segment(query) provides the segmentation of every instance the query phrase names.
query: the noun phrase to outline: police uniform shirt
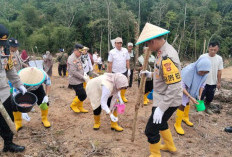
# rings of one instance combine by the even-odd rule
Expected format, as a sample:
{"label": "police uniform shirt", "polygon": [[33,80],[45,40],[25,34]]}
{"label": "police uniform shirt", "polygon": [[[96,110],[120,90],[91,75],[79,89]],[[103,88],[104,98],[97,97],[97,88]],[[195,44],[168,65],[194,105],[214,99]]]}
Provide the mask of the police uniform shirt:
{"label": "police uniform shirt", "polygon": [[157,107],[158,106],[162,111],[166,111],[169,107],[174,107],[179,106],[182,102],[182,98],[183,92],[181,84],[181,82],[174,83],[168,85],[165,81],[163,74],[162,61],[164,56],[166,56],[172,60],[172,61],[179,70],[180,73],[181,69],[181,66],[178,54],[174,48],[169,44],[166,41],[165,44],[161,47],[159,51],[160,55],[158,55],[155,61],[154,69],[153,82],[153,106]]}

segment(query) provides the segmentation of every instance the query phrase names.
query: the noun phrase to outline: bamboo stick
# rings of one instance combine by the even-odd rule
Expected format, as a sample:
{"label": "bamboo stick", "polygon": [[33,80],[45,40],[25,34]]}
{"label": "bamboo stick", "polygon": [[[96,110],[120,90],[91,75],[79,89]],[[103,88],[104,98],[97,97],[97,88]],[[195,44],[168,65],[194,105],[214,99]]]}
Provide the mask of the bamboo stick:
{"label": "bamboo stick", "polygon": [[[141,80],[139,88],[138,95],[135,107],[135,111],[133,123],[132,130],[132,136],[131,141],[134,142],[135,137],[136,125],[138,113],[139,108],[143,101],[141,100],[143,100],[144,90],[146,80],[146,76],[144,75],[142,75],[141,78]],[[148,47],[146,50],[144,61],[144,65],[143,63],[142,70],[145,71],[147,69],[149,57],[151,53],[151,52]]]}

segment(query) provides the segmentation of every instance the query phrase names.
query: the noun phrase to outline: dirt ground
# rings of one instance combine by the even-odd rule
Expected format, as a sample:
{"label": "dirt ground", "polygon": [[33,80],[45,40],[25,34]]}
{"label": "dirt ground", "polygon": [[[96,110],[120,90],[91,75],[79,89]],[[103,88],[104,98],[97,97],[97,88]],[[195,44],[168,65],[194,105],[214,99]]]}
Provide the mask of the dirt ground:
{"label": "dirt ground", "polygon": [[[85,114],[76,114],[70,110],[69,106],[75,95],[74,91],[67,88],[68,84],[67,77],[63,78],[57,75],[57,65],[55,65],[53,69],[52,86],[50,97],[49,119],[52,125],[50,129],[45,129],[41,123],[40,110],[37,105],[34,110],[28,114],[31,118],[30,122],[23,121],[23,127],[14,138],[15,143],[26,146],[26,152],[14,154],[0,152],[0,156],[5,157],[59,157],[95,157],[99,156],[106,157],[149,157],[149,145],[146,137],[144,134],[144,129],[151,112],[152,104],[144,107],[139,110],[135,142],[131,143],[132,124],[134,113],[134,108],[137,92],[137,82],[135,81],[132,88],[128,89],[126,94],[129,101],[126,105],[126,112],[119,116],[119,123],[124,129],[124,131],[119,133],[110,130],[110,119],[103,110],[101,117],[101,129],[97,131],[92,130],[93,124],[93,112],[88,99],[84,103],[85,108],[89,110],[89,113]],[[223,107],[221,114],[216,114],[209,116],[203,112],[197,112],[193,106],[191,107],[190,116],[190,120],[194,123],[194,127],[189,127],[182,123],[183,128],[186,132],[184,136],[181,136],[176,133],[173,127],[175,113],[171,118],[169,124],[176,146],[178,149],[177,153],[173,154],[166,152],[162,152],[162,156],[167,157],[175,156],[178,157],[210,157],[214,156],[225,157],[232,157],[232,134],[226,133],[223,131],[224,127],[232,125],[232,115],[227,113],[232,109],[232,103],[222,103],[217,100],[213,101],[220,103]],[[223,78],[227,81],[232,82],[232,67],[223,70]],[[0,147],[3,147],[3,142],[1,139]]]}

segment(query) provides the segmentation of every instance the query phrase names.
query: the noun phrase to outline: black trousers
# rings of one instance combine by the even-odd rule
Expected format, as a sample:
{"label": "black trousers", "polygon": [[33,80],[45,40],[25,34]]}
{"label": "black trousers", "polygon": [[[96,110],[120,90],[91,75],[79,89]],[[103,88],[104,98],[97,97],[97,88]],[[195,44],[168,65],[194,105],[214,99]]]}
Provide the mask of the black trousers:
{"label": "black trousers", "polygon": [[[152,91],[153,87],[153,80],[148,80],[150,81],[146,81],[145,84],[145,94]],[[138,79],[138,87],[140,85],[140,81],[142,80]]]}
{"label": "black trousers", "polygon": [[[10,129],[2,115],[0,113],[0,136],[3,138],[4,142],[12,142],[13,138],[13,133]],[[3,106],[4,106],[9,115],[12,120],[14,119],[13,116],[13,107],[11,97],[9,97],[4,103],[3,101]]]}
{"label": "black trousers", "polygon": [[[30,91],[32,93],[36,95],[38,99],[37,103],[38,105],[42,104],[43,99],[46,95],[43,85],[40,85],[40,87],[38,89]],[[46,104],[49,106],[49,103]]]}
{"label": "black trousers", "polygon": [[[67,64],[63,65],[61,65],[59,64],[58,68],[58,72],[60,76],[65,76],[66,76],[67,66]],[[63,75],[62,74],[63,71]]]}
{"label": "black trousers", "polygon": [[216,90],[216,85],[210,85],[206,84],[204,89],[202,93],[201,100],[205,100],[204,99],[208,102],[209,102],[209,103],[213,101],[215,92]]}
{"label": "black trousers", "polygon": [[133,79],[133,74],[134,70],[131,70],[131,74],[129,80],[129,87],[132,87]]}
{"label": "black trousers", "polygon": [[[100,115],[101,113],[101,109],[102,111],[101,104],[98,108],[93,111],[94,115]],[[108,107],[110,107],[111,99],[112,101],[112,96],[108,98],[107,103]]]}
{"label": "black trousers", "polygon": [[101,70],[102,68],[102,64],[98,64],[98,69]]}
{"label": "black trousers", "polygon": [[160,140],[160,136],[159,131],[161,131],[165,130],[169,128],[168,125],[167,121],[169,120],[172,115],[177,109],[179,107],[171,107],[167,109],[164,113],[164,115],[163,115],[161,124],[154,124],[153,121],[153,115],[156,108],[157,107],[153,107],[152,109],[152,113],[150,117],[146,126],[145,133],[148,139],[148,141],[150,144],[154,144],[159,142]]}
{"label": "black trousers", "polygon": [[73,88],[76,94],[76,95],[80,101],[84,101],[87,97],[86,91],[85,90],[83,86],[83,83],[76,85],[70,85],[71,88]]}

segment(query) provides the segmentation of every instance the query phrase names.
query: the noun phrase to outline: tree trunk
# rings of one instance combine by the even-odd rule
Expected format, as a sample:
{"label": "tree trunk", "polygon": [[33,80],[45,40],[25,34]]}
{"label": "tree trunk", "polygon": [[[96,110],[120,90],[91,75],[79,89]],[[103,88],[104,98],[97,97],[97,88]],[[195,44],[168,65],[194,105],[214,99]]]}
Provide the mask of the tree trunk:
{"label": "tree trunk", "polygon": [[[139,34],[139,23],[135,22],[135,28],[134,26],[135,31],[134,29],[135,35],[134,37],[136,38],[134,38],[136,42],[138,40]],[[137,61],[139,54],[139,46],[138,44],[135,48],[135,61]]]}
{"label": "tree trunk", "polygon": [[110,4],[111,4],[110,0],[106,0],[107,7],[108,21],[108,53],[110,50],[110,44],[111,36],[110,23]]}
{"label": "tree trunk", "polygon": [[102,57],[102,41],[103,31],[101,27],[101,31],[100,42],[100,57]]}
{"label": "tree trunk", "polygon": [[197,57],[196,46],[196,21],[195,19],[194,29],[195,27],[194,32],[194,39],[195,51],[194,56],[196,61]]}
{"label": "tree trunk", "polygon": [[206,39],[204,39],[204,43],[203,50],[203,55],[205,53],[206,43]]}

